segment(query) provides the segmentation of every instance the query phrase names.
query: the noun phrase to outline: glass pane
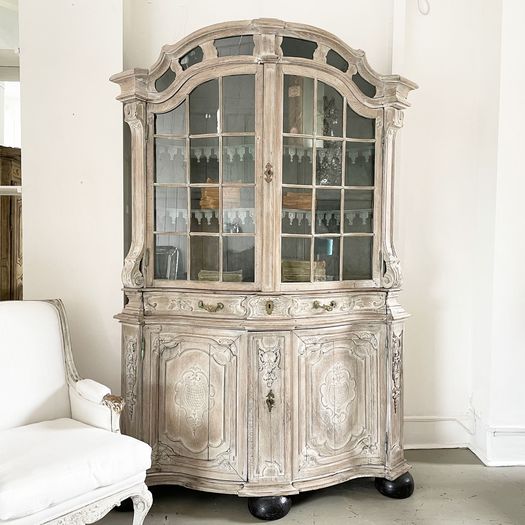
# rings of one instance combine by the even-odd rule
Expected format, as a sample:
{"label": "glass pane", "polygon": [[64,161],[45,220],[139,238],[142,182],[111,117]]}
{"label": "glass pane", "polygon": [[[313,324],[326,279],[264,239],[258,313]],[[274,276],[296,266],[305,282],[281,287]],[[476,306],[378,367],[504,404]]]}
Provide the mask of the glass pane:
{"label": "glass pane", "polygon": [[165,90],[172,84],[176,77],[176,74],[169,67],[155,82],[155,88],[157,92],[161,92]]}
{"label": "glass pane", "polygon": [[353,81],[358,87],[362,93],[371,98],[375,97],[376,91],[376,87],[363,78],[359,73],[357,73],[351,77]]}
{"label": "glass pane", "polygon": [[223,281],[228,282],[235,282],[239,281],[248,282],[254,282],[254,267],[255,245],[254,237],[223,237]]}
{"label": "glass pane", "polygon": [[349,280],[372,279],[372,255],[373,237],[343,237],[343,280]]}
{"label": "glass pane", "polygon": [[313,55],[317,47],[317,43],[311,41],[289,37],[283,37],[281,45],[281,48],[284,56],[298,57],[302,58],[313,59]]}
{"label": "glass pane", "polygon": [[191,280],[208,281],[219,281],[219,238],[212,236],[192,236],[190,253],[191,257]]}
{"label": "glass pane", "polygon": [[191,209],[190,230],[193,232],[219,232],[219,187],[210,186],[202,188],[191,188]]}
{"label": "glass pane", "polygon": [[334,136],[341,137],[343,129],[343,97],[336,89],[324,83],[319,81],[317,85],[317,134],[325,136]]}
{"label": "glass pane", "polygon": [[223,77],[223,131],[228,132],[253,132],[255,128],[255,79],[254,75],[237,75]]}
{"label": "glass pane", "polygon": [[348,186],[374,186],[375,155],[375,145],[368,143],[360,143],[346,142],[345,167],[345,184]]}
{"label": "glass pane", "polygon": [[160,114],[156,114],[155,119],[155,133],[160,134],[185,135],[186,124],[185,113],[185,102],[184,102],[174,109],[166,113]]}
{"label": "glass pane", "polygon": [[364,117],[358,114],[347,104],[347,117],[346,136],[350,138],[375,139],[375,119]]}
{"label": "glass pane", "polygon": [[223,155],[222,159],[223,165],[223,182],[254,183],[255,151],[255,137],[223,137]]}
{"label": "glass pane", "polygon": [[219,183],[219,161],[218,157],[219,145],[219,139],[214,137],[212,138],[190,139],[190,183]]}
{"label": "glass pane", "polygon": [[201,62],[203,58],[203,52],[200,47],[196,47],[190,51],[179,60],[179,62],[183,70],[185,70],[193,65]]}
{"label": "glass pane", "polygon": [[313,157],[312,139],[306,139],[291,137],[283,137],[283,162],[282,166],[283,174],[283,184],[289,184],[312,185],[312,155]]}
{"label": "glass pane", "polygon": [[327,64],[331,65],[331,66],[335,67],[343,72],[347,71],[349,66],[348,62],[340,55],[332,49],[327,52],[326,60]]}
{"label": "glass pane", "polygon": [[369,233],[373,232],[373,191],[345,190],[344,217],[344,233],[364,232]]}
{"label": "glass pane", "polygon": [[186,236],[164,235],[155,235],[155,267],[154,271],[155,279],[182,280],[187,280],[187,240]]}
{"label": "glass pane", "polygon": [[310,282],[310,248],[311,238],[302,238],[286,237],[282,239],[282,247],[281,282]]}
{"label": "glass pane", "polygon": [[219,88],[218,79],[213,79],[202,84],[193,90],[189,97],[190,129],[190,134],[218,133],[218,127],[219,93]]}
{"label": "glass pane", "polygon": [[316,185],[325,185],[340,186],[342,179],[342,141],[316,140]]}
{"label": "glass pane", "polygon": [[292,190],[289,188],[283,188],[282,205],[282,233],[288,233],[311,234],[311,217],[312,195],[312,190],[299,188]]}
{"label": "glass pane", "polygon": [[187,198],[188,192],[187,188],[155,187],[155,231],[166,232],[187,232]]}
{"label": "glass pane", "polygon": [[328,190],[320,189],[316,191],[316,220],[315,229],[316,233],[340,233],[340,214],[341,192],[340,190]]}
{"label": "glass pane", "polygon": [[160,183],[186,183],[186,168],[185,164],[186,144],[186,140],[158,139],[155,139],[155,182]]}
{"label": "glass pane", "polygon": [[311,135],[313,132],[313,113],[314,107],[313,100],[314,86],[313,79],[299,76],[284,75],[283,103],[284,105],[283,112],[283,130],[285,133],[302,134],[307,134]]}
{"label": "glass pane", "polygon": [[330,281],[339,280],[340,250],[340,238],[338,237],[330,238],[325,237],[321,238],[315,238],[314,247],[314,258],[315,264],[324,269],[324,273],[319,271],[314,274],[314,281]]}
{"label": "glass pane", "polygon": [[227,37],[215,40],[214,44],[217,50],[218,57],[244,55],[253,55],[254,46],[253,35],[241,35],[237,36]]}
{"label": "glass pane", "polygon": [[253,233],[255,230],[255,189],[252,187],[223,187],[223,231],[227,233]]}

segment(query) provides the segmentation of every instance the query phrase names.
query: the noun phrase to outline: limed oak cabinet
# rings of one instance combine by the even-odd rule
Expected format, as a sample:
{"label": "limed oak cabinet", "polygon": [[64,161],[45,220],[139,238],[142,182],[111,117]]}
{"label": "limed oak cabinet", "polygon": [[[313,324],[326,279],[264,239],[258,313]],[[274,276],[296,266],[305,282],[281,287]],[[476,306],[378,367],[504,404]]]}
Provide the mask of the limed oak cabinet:
{"label": "limed oak cabinet", "polygon": [[365,476],[375,477],[378,490],[393,497],[407,497],[414,487],[402,449],[402,355],[405,312],[396,299],[401,283],[400,265],[392,243],[394,143],[413,83],[399,76],[377,74],[369,65],[362,51],[354,50],[333,35],[313,27],[269,19],[219,24],[197,31],[177,44],[165,46],[152,68],[128,70],[111,78],[120,85],[125,117],[131,131],[132,237],[122,276],[127,303],[118,317],[122,325],[123,387],[127,405],[122,422],[126,432],[153,446],[153,465],[148,475],[149,484],[178,484],[200,490],[250,496],[250,511],[261,518],[276,518],[288,512],[291,495]]}

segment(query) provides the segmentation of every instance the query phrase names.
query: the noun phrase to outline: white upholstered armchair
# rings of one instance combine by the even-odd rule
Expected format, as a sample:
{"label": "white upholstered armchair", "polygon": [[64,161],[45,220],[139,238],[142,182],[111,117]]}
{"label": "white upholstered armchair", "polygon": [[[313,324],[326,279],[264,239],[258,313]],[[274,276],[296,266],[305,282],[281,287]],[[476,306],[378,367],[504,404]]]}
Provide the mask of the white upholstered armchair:
{"label": "white upholstered armchair", "polygon": [[151,505],[152,497],[144,482],[146,471],[150,466],[151,448],[147,444],[119,433],[119,419],[123,404],[121,397],[112,396],[108,388],[93,381],[80,379],[73,363],[69,334],[62,301],[14,301],[0,302],[0,525],[37,525],[41,524],[70,525],[96,522],[123,500],[131,497],[134,505],[133,525],[141,525]]}

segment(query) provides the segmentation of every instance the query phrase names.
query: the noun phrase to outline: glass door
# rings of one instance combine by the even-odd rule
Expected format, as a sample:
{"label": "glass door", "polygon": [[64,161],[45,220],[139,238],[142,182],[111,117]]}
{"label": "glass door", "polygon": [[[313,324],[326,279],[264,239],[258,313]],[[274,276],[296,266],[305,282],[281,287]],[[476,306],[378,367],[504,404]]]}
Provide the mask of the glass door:
{"label": "glass door", "polygon": [[202,82],[193,89],[178,106],[166,112],[156,114],[154,120],[153,240],[154,252],[154,278],[157,285],[234,288],[257,287],[260,270],[257,260],[260,222],[258,167],[261,163],[259,151],[259,118],[256,84],[262,81],[256,73],[227,75]]}
{"label": "glass door", "polygon": [[[282,93],[282,186],[280,223],[281,251],[281,281],[283,289],[297,287],[297,283],[310,283],[323,282],[330,287],[355,287],[376,286],[379,271],[377,261],[379,224],[376,215],[376,205],[379,201],[376,190],[376,143],[380,133],[374,117],[360,114],[352,108],[347,98],[328,83],[316,78],[294,74],[284,74]],[[380,116],[377,110],[367,110],[363,112]]]}

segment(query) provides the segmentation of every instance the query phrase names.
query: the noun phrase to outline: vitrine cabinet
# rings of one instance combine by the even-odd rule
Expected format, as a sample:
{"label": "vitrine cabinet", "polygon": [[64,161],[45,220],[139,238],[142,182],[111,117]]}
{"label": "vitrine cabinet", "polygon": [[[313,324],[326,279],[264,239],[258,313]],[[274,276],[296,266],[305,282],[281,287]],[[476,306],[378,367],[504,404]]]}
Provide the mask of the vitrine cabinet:
{"label": "vitrine cabinet", "polygon": [[402,277],[392,242],[392,212],[395,133],[402,126],[402,110],[408,106],[406,96],[416,85],[400,76],[378,74],[369,66],[362,51],[353,50],[336,37],[317,28],[270,19],[223,23],[200,30],[177,44],[164,47],[157,62],[149,70],[135,69],[111,77],[120,86],[125,118],[131,130],[132,186],[132,238],[122,275],[127,304],[117,317],[122,324],[123,386],[127,404],[123,422],[125,431],[153,445],[153,464],[148,476],[149,483],[174,483],[197,489],[251,496],[250,510],[260,518],[279,517],[288,511],[290,495],[364,476],[374,476],[380,492],[405,498],[413,489],[402,446],[402,349],[405,312],[396,300]]}

